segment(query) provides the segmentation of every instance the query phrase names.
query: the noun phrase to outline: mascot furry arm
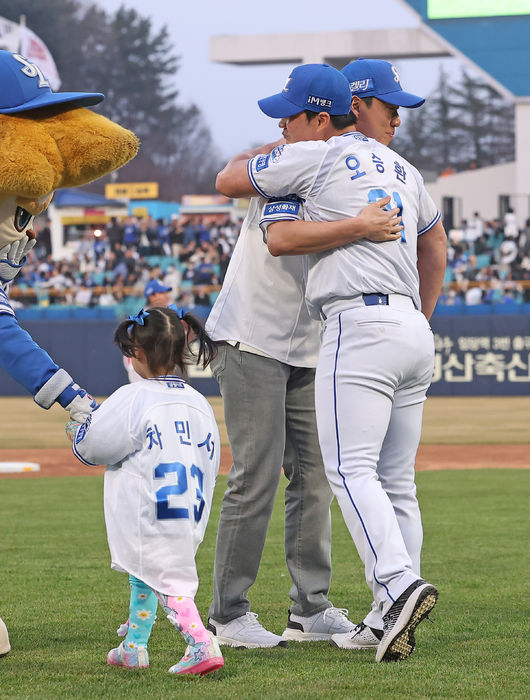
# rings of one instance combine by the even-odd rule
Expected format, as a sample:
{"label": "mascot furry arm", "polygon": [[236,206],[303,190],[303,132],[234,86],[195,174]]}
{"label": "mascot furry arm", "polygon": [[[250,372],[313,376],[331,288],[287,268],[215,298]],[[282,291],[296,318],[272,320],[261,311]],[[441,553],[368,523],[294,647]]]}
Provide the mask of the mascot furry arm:
{"label": "mascot furry arm", "polygon": [[56,189],[86,184],[123,165],[137,154],[139,143],[135,135],[117,124],[85,108],[101,101],[104,96],[98,93],[54,93],[39,68],[20,55],[0,50],[0,366],[32,394],[37,404],[46,409],[56,402],[69,411],[72,418],[82,422],[97,405],[90,395],[76,384],[67,372],[59,367],[43,349],[19,326],[6,294],[7,285],[25,263],[27,254],[35,243],[35,235],[30,228],[33,218],[48,206]]}

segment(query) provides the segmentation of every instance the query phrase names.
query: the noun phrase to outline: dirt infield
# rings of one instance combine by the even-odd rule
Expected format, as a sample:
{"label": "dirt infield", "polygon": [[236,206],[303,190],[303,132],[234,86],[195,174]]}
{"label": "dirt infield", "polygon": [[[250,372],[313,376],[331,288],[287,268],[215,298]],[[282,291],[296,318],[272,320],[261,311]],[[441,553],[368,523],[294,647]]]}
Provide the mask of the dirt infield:
{"label": "dirt infield", "polygon": [[[526,444],[518,444],[510,445],[496,444],[494,445],[421,445],[418,454],[416,467],[418,471],[431,471],[449,469],[472,469],[505,468],[525,469],[530,467],[530,447]],[[0,478],[33,478],[63,476],[88,476],[103,473],[104,467],[86,467],[79,462],[68,448],[60,449],[0,449],[0,462],[28,461],[40,464],[41,471],[15,474],[0,474]],[[227,474],[231,464],[231,454],[229,448],[223,446],[221,456],[221,474]]]}

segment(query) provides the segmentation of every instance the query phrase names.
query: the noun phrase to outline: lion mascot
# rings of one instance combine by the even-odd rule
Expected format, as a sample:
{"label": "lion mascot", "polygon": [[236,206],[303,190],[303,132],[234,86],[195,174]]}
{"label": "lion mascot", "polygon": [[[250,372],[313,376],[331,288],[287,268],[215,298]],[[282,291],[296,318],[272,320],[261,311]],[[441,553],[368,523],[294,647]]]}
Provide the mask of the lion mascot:
{"label": "lion mascot", "polygon": [[[72,419],[82,422],[97,405],[93,398],[33,340],[29,334],[19,326],[8,297],[9,284],[26,262],[27,255],[36,243],[35,234],[31,228],[34,217],[46,209],[56,189],[84,185],[122,166],[136,155],[140,143],[135,135],[112,121],[87,109],[103,100],[101,93],[53,92],[39,67],[18,54],[0,50],[0,366],[31,393],[36,403],[47,410],[56,402],[68,411]],[[10,649],[7,629],[0,617],[0,656],[7,654]]]}

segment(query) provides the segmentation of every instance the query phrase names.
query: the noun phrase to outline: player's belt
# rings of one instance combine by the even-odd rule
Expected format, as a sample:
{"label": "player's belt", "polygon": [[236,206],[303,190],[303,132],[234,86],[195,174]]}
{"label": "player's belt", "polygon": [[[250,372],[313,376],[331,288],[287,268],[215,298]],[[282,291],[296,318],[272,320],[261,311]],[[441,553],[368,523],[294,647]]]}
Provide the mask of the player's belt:
{"label": "player's belt", "polygon": [[407,295],[397,294],[369,293],[371,294],[360,294],[356,297],[335,299],[325,304],[321,312],[322,319],[325,320],[332,315],[343,312],[350,309],[368,306],[390,306],[397,309],[404,310],[415,310],[413,299]]}

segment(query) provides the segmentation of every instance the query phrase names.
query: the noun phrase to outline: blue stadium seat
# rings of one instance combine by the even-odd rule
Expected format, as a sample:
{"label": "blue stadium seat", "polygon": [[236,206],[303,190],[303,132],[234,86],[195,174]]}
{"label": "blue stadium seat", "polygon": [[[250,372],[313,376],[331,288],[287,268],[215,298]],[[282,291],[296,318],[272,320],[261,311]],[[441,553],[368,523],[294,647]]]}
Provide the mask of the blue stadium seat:
{"label": "blue stadium seat", "polygon": [[454,277],[452,269],[448,266],[445,271],[445,273],[443,283],[448,283],[453,281]]}
{"label": "blue stadium seat", "polygon": [[487,254],[478,254],[476,257],[476,268],[481,269],[481,268],[489,266],[491,263],[491,255],[486,253]]}

